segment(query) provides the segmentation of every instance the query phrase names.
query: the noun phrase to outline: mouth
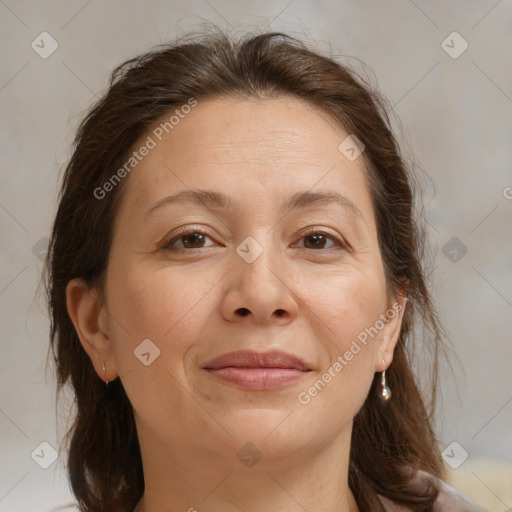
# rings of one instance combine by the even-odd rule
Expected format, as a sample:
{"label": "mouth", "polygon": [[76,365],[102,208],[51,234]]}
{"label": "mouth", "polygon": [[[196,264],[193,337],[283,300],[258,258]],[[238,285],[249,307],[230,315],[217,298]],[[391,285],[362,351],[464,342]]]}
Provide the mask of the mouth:
{"label": "mouth", "polygon": [[275,389],[296,382],[301,379],[312,370],[304,361],[294,355],[279,351],[260,353],[252,351],[239,351],[222,355],[206,363],[203,368],[216,378],[228,383],[245,389],[262,390]]}

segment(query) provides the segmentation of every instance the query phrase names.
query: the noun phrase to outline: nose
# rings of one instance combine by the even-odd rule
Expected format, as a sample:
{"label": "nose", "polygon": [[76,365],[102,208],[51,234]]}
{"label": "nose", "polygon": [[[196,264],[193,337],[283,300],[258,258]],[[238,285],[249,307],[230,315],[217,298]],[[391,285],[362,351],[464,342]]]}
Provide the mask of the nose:
{"label": "nose", "polygon": [[233,322],[242,322],[260,325],[275,324],[283,325],[291,322],[296,318],[298,311],[298,304],[293,287],[293,275],[283,259],[276,255],[272,255],[270,250],[264,250],[254,262],[249,263],[235,253],[234,270],[228,273],[229,284],[221,304],[221,313],[226,320]]}

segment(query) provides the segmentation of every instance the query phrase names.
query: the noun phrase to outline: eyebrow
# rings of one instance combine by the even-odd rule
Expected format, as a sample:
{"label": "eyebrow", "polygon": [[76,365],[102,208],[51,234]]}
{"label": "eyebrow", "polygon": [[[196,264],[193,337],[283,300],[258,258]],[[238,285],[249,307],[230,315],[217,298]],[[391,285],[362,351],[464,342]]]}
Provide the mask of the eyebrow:
{"label": "eyebrow", "polygon": [[[360,210],[352,200],[342,194],[335,192],[317,192],[306,191],[302,192],[297,192],[282,202],[281,209],[285,212],[289,212],[296,209],[302,209],[316,205],[336,204],[350,211],[362,220],[366,222]],[[180,191],[172,195],[167,196],[158,201],[149,208],[144,215],[145,219],[153,212],[161,207],[179,202],[191,202],[209,209],[228,209],[232,207],[233,203],[229,197],[222,193],[211,190],[191,189]]]}

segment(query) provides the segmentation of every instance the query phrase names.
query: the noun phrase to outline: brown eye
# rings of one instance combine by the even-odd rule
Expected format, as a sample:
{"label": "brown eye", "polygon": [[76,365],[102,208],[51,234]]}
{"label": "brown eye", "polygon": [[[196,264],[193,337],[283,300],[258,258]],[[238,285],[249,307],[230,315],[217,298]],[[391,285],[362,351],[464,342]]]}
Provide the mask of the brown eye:
{"label": "brown eye", "polygon": [[310,243],[305,243],[306,248],[310,248],[315,249],[320,248],[324,248],[326,243],[327,238],[325,235],[319,234],[315,234],[305,237],[305,240],[309,242]]}
{"label": "brown eye", "polygon": [[[345,245],[335,237],[326,233],[320,232],[311,232],[303,236],[302,240],[306,241],[303,248],[316,250],[321,249],[330,249],[336,246],[341,247]],[[325,247],[329,240],[333,242],[335,246]]]}
{"label": "brown eye", "polygon": [[206,239],[211,239],[204,233],[200,231],[196,230],[189,230],[189,231],[181,233],[170,240],[164,244],[162,248],[172,250],[201,249],[199,248],[208,247],[204,245]]}

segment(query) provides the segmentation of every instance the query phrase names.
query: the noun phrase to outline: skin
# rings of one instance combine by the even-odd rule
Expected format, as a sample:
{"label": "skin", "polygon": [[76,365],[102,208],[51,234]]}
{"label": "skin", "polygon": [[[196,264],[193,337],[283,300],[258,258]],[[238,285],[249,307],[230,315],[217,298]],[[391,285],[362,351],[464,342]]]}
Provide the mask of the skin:
{"label": "skin", "polygon": [[[403,297],[388,290],[378,245],[375,220],[362,157],[350,162],[337,148],[347,135],[328,115],[295,98],[284,97],[270,100],[224,98],[200,102],[136,167],[129,179],[116,220],[103,299],[78,278],[67,285],[68,312],[100,378],[109,382],[119,376],[133,407],[143,461],[146,491],[135,512],[196,511],[318,511],[353,512],[359,510],[347,484],[352,421],[368,394],[375,372],[382,372],[391,364],[404,310],[385,322],[382,329],[306,406],[298,402],[297,394],[308,390],[358,336],[396,303],[406,306]],[[205,362],[221,354],[242,349],[265,351],[278,348],[303,358],[312,369],[299,381],[271,391],[243,390],[220,381],[202,368]],[[230,209],[207,208],[201,203],[185,202],[163,206],[146,216],[147,209],[166,196],[188,189],[210,189],[227,194],[233,203]],[[297,192],[340,192],[356,206],[362,217],[335,203],[317,204],[287,212],[281,211],[280,202]],[[182,226],[200,230],[208,237],[198,242],[182,236],[173,245],[182,251],[161,248]],[[160,349],[160,355],[146,367],[133,352],[147,338]],[[249,264],[235,250],[250,235],[264,251]],[[246,467],[236,455],[250,441],[263,456],[254,466]],[[310,235],[320,231],[329,235],[317,246]],[[141,145],[151,131],[141,137]]]}

